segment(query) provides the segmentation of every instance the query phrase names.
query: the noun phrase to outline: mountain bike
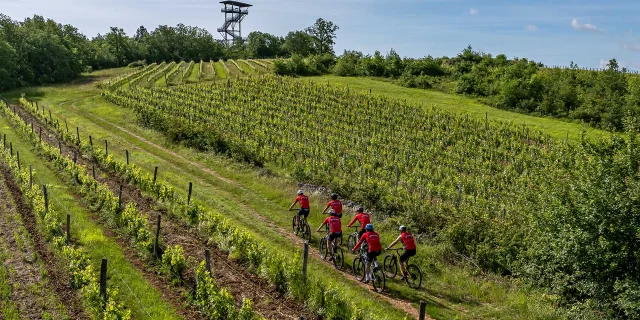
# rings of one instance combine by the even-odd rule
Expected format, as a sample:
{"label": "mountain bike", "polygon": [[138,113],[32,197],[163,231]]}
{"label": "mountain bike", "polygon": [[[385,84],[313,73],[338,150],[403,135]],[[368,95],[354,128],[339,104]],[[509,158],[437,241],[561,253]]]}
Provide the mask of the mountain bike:
{"label": "mountain bike", "polygon": [[[397,274],[399,269],[400,257],[400,252],[404,248],[398,248],[394,249],[390,249],[390,251],[394,251],[394,254],[388,254],[385,256],[383,265],[385,274],[388,278],[393,279]],[[404,279],[410,288],[416,289],[420,288],[422,280],[422,275],[420,270],[418,266],[414,264],[409,264],[409,261],[407,259],[407,273],[404,277]]]}
{"label": "mountain bike", "polygon": [[[370,276],[373,288],[375,292],[380,293],[384,291],[386,283],[386,279],[385,275],[376,258],[375,257],[371,264],[370,269]],[[367,258],[368,247],[365,242],[358,251],[357,256],[354,260],[352,268],[353,268],[354,275],[359,281],[364,282],[365,278],[365,274]]]}
{"label": "mountain bike", "polygon": [[[301,219],[301,216],[296,213],[293,217],[292,220],[292,229],[294,233],[294,234],[299,235],[304,239],[308,241],[312,240],[311,239],[311,229],[307,222],[305,220],[307,219]],[[290,211],[296,211],[301,209],[297,209],[293,208],[295,209],[290,209]]]}
{"label": "mountain bike", "polygon": [[330,235],[330,230],[328,225],[326,225],[325,232],[325,236],[321,239],[319,245],[320,254],[323,260],[326,260],[329,256],[333,262],[335,268],[341,270],[344,266],[344,255],[341,247],[336,243],[338,238],[333,240],[332,246],[333,250],[329,251],[327,247],[327,240]]}
{"label": "mountain bike", "polygon": [[361,226],[352,226],[348,228],[353,228],[354,230],[354,232],[350,233],[348,237],[347,244],[348,248],[351,249],[356,245],[359,240],[359,233],[358,231],[360,230]]}

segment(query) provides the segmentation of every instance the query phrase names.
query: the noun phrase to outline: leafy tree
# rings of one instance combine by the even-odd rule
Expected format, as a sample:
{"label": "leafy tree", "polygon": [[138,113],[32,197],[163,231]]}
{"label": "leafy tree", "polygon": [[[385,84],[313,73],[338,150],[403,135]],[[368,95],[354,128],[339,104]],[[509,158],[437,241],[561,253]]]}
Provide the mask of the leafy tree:
{"label": "leafy tree", "polygon": [[252,32],[248,35],[247,40],[245,44],[247,53],[248,56],[253,58],[272,57],[276,56],[281,55],[282,47],[285,41],[283,38],[272,35],[268,33],[264,33],[255,31],[257,32]]}
{"label": "leafy tree", "polygon": [[321,55],[325,53],[334,53],[333,46],[335,43],[336,31],[340,28],[332,22],[319,18],[313,25],[305,30],[308,34],[312,36],[315,48],[315,52]]}
{"label": "leafy tree", "polygon": [[285,37],[284,42],[282,48],[285,52],[291,55],[295,54],[303,56],[307,56],[311,55],[314,51],[314,41],[312,37],[308,33],[301,31],[292,31]]}

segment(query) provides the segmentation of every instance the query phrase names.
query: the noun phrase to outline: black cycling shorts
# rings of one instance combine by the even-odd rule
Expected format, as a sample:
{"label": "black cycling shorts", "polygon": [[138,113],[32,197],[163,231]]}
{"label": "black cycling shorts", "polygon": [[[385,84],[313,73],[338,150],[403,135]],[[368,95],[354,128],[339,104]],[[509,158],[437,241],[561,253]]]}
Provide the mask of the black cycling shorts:
{"label": "black cycling shorts", "polygon": [[367,253],[367,259],[370,263],[371,262],[377,257],[382,254],[380,253],[383,251],[380,250],[376,251],[372,251]]}
{"label": "black cycling shorts", "polygon": [[304,216],[305,218],[308,217],[309,213],[310,213],[310,209],[306,208],[307,209],[300,209],[297,214],[300,216]]}
{"label": "black cycling shorts", "polygon": [[416,255],[416,249],[411,249],[413,250],[404,250],[404,251],[400,256],[400,262],[404,262],[408,260],[411,256],[412,257]]}
{"label": "black cycling shorts", "polygon": [[332,216],[337,216],[338,218],[342,218],[343,214],[341,213],[339,214],[333,213],[329,215]]}
{"label": "black cycling shorts", "polygon": [[329,236],[329,241],[332,241],[338,238],[342,237],[342,232],[334,232],[336,233],[331,233]]}
{"label": "black cycling shorts", "polygon": [[366,230],[364,229],[360,229],[362,230],[358,231],[358,239],[360,239],[365,232],[366,234]]}

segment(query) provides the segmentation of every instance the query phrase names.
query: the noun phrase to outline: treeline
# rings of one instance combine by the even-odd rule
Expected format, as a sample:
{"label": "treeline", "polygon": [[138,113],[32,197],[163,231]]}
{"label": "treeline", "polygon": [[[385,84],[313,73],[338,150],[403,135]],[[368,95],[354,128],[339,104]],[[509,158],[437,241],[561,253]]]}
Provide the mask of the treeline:
{"label": "treeline", "polygon": [[355,51],[345,51],[341,56],[334,58],[327,56],[294,57],[290,60],[277,62],[275,70],[280,74],[313,75],[331,73],[341,76],[355,76],[384,77],[394,79],[399,84],[407,87],[428,89],[437,86],[457,93],[481,98],[488,104],[498,108],[541,116],[549,116],[583,122],[599,128],[614,131],[623,131],[625,116],[636,116],[640,114],[640,76],[629,72],[612,59],[604,70],[583,70],[573,63],[569,68],[547,68],[541,63],[520,58],[509,59],[503,54],[495,56],[475,51],[469,46],[453,58],[445,57],[436,58],[429,56],[419,59],[400,57],[393,49],[385,55],[376,51],[372,56]]}
{"label": "treeline", "polygon": [[37,15],[20,22],[0,13],[0,92],[19,87],[63,82],[72,80],[83,72],[100,69],[167,61],[190,61],[249,58],[273,58],[298,54],[306,56],[328,54],[333,58],[333,47],[337,25],[319,18],[314,25],[303,30],[289,32],[285,38],[261,32],[251,32],[246,39],[236,41],[228,47],[205,29],[179,24],[175,27],[162,25],[151,31],[143,26],[139,27],[133,35],[129,36],[121,28],[113,27],[105,34],[100,34],[90,39],[71,25],[64,25]]}

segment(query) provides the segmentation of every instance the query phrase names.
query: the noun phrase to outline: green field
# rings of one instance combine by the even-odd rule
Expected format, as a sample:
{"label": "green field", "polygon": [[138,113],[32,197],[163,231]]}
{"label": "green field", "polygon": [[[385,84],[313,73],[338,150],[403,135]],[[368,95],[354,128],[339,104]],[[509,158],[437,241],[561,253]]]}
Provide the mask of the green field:
{"label": "green field", "polygon": [[[282,232],[288,230],[290,216],[285,210],[297,187],[293,181],[280,175],[264,176],[260,171],[218,156],[196,152],[189,149],[172,145],[161,135],[153,131],[143,129],[130,121],[134,116],[131,111],[113,106],[98,97],[99,92],[90,81],[117,74],[125,69],[100,72],[74,84],[23,90],[27,96],[51,108],[54,116],[59,116],[83,128],[82,135],[92,134],[95,139],[109,139],[111,151],[116,158],[124,160],[124,149],[132,151],[132,161],[146,170],[152,171],[156,165],[162,168],[160,176],[185,195],[185,187],[189,181],[194,181],[194,197],[205,206],[224,213],[244,229],[266,240],[276,248],[289,252],[300,249],[281,236]],[[390,284],[392,298],[400,301],[411,301],[415,309],[419,300],[428,301],[428,312],[432,317],[440,319],[458,318],[481,318],[490,317],[510,319],[518,315],[528,315],[527,318],[554,318],[553,305],[540,293],[522,288],[491,276],[477,276],[473,266],[466,267],[452,266],[438,262],[439,249],[425,244],[422,255],[426,257],[433,257],[434,264],[425,273],[424,289],[416,292],[398,282]],[[401,88],[391,84],[367,79],[351,79],[324,77],[314,79],[321,82],[327,80],[336,85],[347,84],[339,80],[353,80],[361,85],[349,84],[355,90],[367,90],[371,88],[374,94],[390,93],[399,99],[412,99],[417,102],[431,103],[442,108],[453,108],[456,100],[464,103],[463,109],[470,113],[477,107],[480,111],[473,112],[474,116],[484,118],[484,113],[492,110],[503,117],[511,116],[519,120],[522,115],[488,108],[471,100],[439,93]],[[311,271],[333,274],[332,268],[313,263]],[[384,299],[378,301],[376,308],[393,313],[394,308]],[[340,289],[362,295],[362,291],[347,282],[340,285]],[[313,212],[318,212],[324,199],[315,197]],[[312,226],[320,223],[320,216],[311,214]],[[15,100],[21,92],[17,91],[6,95]],[[575,125],[558,122],[552,126],[563,124],[570,127]],[[536,125],[534,117],[526,117],[532,120],[531,127]],[[275,172],[281,171],[276,167],[268,167]],[[390,241],[390,234],[385,240]]]}
{"label": "green field", "polygon": [[490,107],[475,99],[455,94],[449,94],[433,90],[406,88],[381,79],[354,77],[343,77],[328,75],[316,77],[302,78],[307,81],[315,81],[319,83],[329,83],[334,86],[349,87],[351,90],[389,96],[412,103],[428,107],[432,106],[447,111],[462,114],[467,114],[471,117],[500,121],[509,122],[516,125],[523,125],[540,130],[557,139],[564,139],[568,136],[569,140],[578,140],[584,130],[587,137],[592,138],[610,134],[609,132],[596,129],[586,125],[568,122],[552,118],[537,117]]}

